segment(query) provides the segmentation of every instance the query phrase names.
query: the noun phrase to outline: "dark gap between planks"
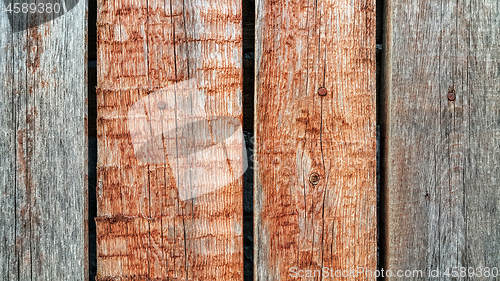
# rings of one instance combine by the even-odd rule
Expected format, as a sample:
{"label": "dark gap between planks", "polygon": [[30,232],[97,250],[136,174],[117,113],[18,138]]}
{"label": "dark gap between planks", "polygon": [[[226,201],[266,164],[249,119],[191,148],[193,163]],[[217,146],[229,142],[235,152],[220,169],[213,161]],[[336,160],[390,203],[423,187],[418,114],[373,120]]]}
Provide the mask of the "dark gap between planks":
{"label": "dark gap between planks", "polygon": [[244,237],[243,241],[244,257],[244,280],[249,281],[253,280],[254,267],[253,260],[253,248],[254,244],[253,223],[253,218],[254,214],[253,209],[253,162],[250,160],[253,159],[254,144],[253,140],[254,132],[254,75],[255,27],[255,0],[242,0],[243,48],[243,127],[247,152],[248,168],[244,175],[243,194],[243,233]]}
{"label": "dark gap between planks", "polygon": [[96,240],[96,224],[94,219],[97,215],[96,180],[97,152],[97,136],[96,132],[97,108],[96,94],[97,78],[96,63],[97,57],[96,53],[97,49],[97,0],[88,0],[88,41],[87,45],[88,49],[88,116],[88,142],[89,146],[88,151],[88,173],[89,177],[88,183],[89,187],[88,198],[89,205],[88,224],[88,231],[89,249],[88,253],[89,267],[89,280],[95,280],[97,269]]}
{"label": "dark gap between planks", "polygon": [[[383,96],[384,87],[382,79],[383,75],[383,52],[384,24],[385,0],[376,0],[376,101],[376,126],[377,130],[376,137],[377,146],[376,155],[377,166],[376,170],[377,188],[377,269],[386,269],[386,260],[385,256],[386,240],[386,215],[385,210],[386,206],[385,187],[385,179],[383,171],[385,170],[384,164],[385,135],[386,127],[384,122],[386,114],[384,104]],[[378,281],[384,279],[383,277],[377,277]]]}

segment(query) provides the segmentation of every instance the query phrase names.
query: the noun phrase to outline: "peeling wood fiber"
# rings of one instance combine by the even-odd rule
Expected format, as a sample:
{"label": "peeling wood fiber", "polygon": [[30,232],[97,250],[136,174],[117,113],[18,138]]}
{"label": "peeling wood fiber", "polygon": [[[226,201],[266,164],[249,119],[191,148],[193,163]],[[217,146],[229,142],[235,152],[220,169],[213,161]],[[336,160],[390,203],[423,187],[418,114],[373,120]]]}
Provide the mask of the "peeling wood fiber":
{"label": "peeling wood fiber", "polygon": [[[228,1],[173,0],[169,1],[116,1],[101,0],[98,4],[98,87],[97,92],[98,114],[98,170],[97,199],[98,203],[97,238],[98,280],[243,280],[242,187],[241,167],[243,147],[241,141],[227,136],[218,141],[219,134],[232,129],[241,131],[242,45],[241,24],[241,2],[232,0]],[[225,165],[231,169],[229,175],[221,175],[216,168]],[[186,115],[196,116],[198,122],[184,123]],[[205,173],[199,174],[188,166],[197,164]],[[219,141],[223,141],[222,149],[217,152],[211,150]]]}
{"label": "peeling wood fiber", "polygon": [[[376,270],[376,207],[375,62],[375,1],[337,1],[329,0],[307,1],[277,1],[259,0],[256,4],[256,108],[255,114],[256,152],[254,198],[255,208],[255,280],[295,280],[293,270],[320,270],[325,267],[340,271],[360,267]],[[376,280],[372,277],[361,275],[341,280]],[[323,96],[317,94],[320,87],[325,87],[328,93]],[[304,280],[319,280],[317,276]]]}

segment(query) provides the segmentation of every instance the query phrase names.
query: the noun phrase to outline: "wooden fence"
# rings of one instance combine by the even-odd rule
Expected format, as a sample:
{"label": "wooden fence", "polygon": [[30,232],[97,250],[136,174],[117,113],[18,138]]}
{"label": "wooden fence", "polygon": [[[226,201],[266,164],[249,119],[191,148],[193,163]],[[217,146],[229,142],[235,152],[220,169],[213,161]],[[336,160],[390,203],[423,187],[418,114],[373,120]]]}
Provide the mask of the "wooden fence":
{"label": "wooden fence", "polygon": [[[496,280],[500,261],[500,7],[496,0],[387,0],[376,8],[375,0],[255,1],[255,48],[243,55],[245,36],[243,21],[251,1],[225,0],[97,1],[97,180],[95,186],[97,205],[97,280],[244,280],[289,280]],[[19,1],[3,0],[0,16],[0,280],[86,280],[89,275],[88,245],[87,150],[87,1],[69,0]],[[244,211],[244,188],[243,173],[253,170],[253,210]],[[242,220],[253,213],[253,254],[245,257],[244,236],[249,233]],[[242,135],[249,129],[248,115],[253,119],[253,135],[245,142]],[[255,76],[242,71],[254,55]],[[376,40],[377,13],[381,19],[382,42]],[[247,96],[249,79],[254,79],[254,98]],[[243,272],[253,256],[253,271]],[[246,146],[253,146],[253,153],[247,153]],[[382,49],[379,61],[376,50]]]}

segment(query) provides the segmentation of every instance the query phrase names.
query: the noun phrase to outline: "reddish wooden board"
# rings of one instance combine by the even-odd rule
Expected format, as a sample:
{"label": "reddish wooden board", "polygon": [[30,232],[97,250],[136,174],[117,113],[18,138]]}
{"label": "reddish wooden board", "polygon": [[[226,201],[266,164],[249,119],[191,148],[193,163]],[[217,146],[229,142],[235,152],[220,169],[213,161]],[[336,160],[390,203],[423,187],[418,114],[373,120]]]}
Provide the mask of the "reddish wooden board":
{"label": "reddish wooden board", "polygon": [[[243,280],[242,203],[243,142],[235,137],[241,130],[241,90],[242,86],[241,27],[241,7],[239,1],[134,1],[100,1],[98,20],[98,184],[97,188],[98,204],[97,235],[98,279],[141,280]],[[220,166],[232,170],[227,174],[221,173]],[[234,135],[223,135],[230,130]]]}
{"label": "reddish wooden board", "polygon": [[[376,267],[376,194],[375,73],[375,1],[275,1],[259,0],[256,5],[256,110],[255,117],[256,151],[254,199],[256,215],[254,229],[256,243],[254,248],[256,280],[295,280],[300,276],[308,277],[306,270],[320,270],[325,267],[330,277],[338,270],[355,270],[360,267],[374,271]],[[320,87],[326,88],[326,95],[317,94]],[[358,280],[375,280],[359,274]]]}

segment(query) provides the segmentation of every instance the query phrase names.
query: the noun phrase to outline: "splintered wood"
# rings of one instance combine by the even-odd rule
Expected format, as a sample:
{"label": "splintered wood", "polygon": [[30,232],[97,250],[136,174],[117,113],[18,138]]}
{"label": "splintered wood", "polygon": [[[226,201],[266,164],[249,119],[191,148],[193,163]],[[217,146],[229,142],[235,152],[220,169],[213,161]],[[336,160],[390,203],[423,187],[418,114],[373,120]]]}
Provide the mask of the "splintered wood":
{"label": "splintered wood", "polygon": [[242,113],[241,8],[239,1],[201,1],[197,0],[145,1],[99,1],[98,27],[98,180],[97,191],[98,203],[97,236],[98,280],[243,280],[242,206],[242,177],[245,167],[241,122]]}
{"label": "splintered wood", "polygon": [[[255,196],[255,280],[303,280],[319,280],[320,276],[329,280],[376,280],[373,274],[376,268],[376,170],[375,93],[375,1],[337,1],[331,0],[309,1],[279,1],[259,0],[256,5],[257,17],[256,74],[256,131]],[[351,270],[361,268],[367,272],[354,277]],[[324,86],[326,93],[317,93]]]}

